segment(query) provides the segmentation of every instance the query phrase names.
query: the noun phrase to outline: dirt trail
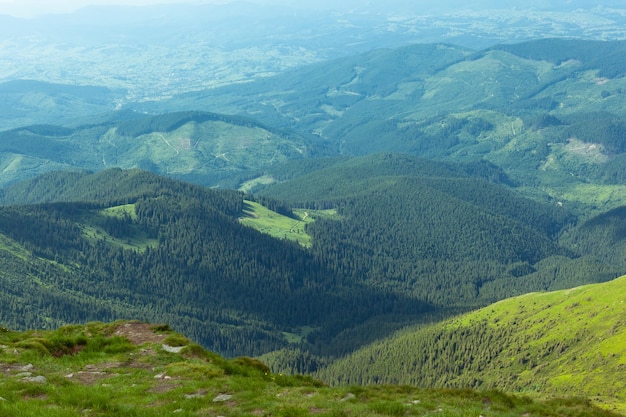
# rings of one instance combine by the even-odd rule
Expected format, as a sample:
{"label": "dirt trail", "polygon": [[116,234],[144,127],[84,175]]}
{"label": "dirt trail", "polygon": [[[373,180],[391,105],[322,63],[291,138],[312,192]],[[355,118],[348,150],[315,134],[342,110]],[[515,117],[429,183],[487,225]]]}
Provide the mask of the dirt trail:
{"label": "dirt trail", "polygon": [[154,325],[136,322],[131,322],[122,324],[116,329],[113,335],[125,337],[134,344],[140,345],[146,343],[162,343],[166,336],[165,334],[157,334],[154,329]]}

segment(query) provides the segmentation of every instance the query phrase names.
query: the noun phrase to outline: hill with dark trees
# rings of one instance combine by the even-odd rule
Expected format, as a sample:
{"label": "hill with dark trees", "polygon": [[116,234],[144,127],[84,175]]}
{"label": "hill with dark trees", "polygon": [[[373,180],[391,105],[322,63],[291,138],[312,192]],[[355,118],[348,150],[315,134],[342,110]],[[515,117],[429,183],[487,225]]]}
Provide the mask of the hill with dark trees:
{"label": "hill with dark trees", "polygon": [[[529,291],[555,289],[618,277],[623,261],[615,250],[610,257],[599,243],[605,236],[601,230],[610,218],[576,227],[576,217],[562,207],[525,198],[512,191],[493,167],[433,163],[400,155],[382,154],[344,161],[265,190],[278,199],[287,185],[293,185],[293,199],[277,206],[303,208],[316,220],[306,228],[312,243],[310,248],[270,236],[240,224],[246,195],[238,191],[214,190],[161,177],[144,171],[115,169],[98,172],[55,172],[4,189],[0,214],[5,268],[1,291],[7,302],[1,312],[3,322],[14,328],[48,327],[70,322],[124,318],[165,321],[206,346],[227,355],[257,355],[283,348],[296,348],[320,358],[331,358],[348,352],[408,324],[433,320]],[[312,182],[329,191],[318,201],[316,189],[304,190]],[[336,216],[317,216],[318,209],[332,209]],[[343,193],[352,185],[354,193]]]}

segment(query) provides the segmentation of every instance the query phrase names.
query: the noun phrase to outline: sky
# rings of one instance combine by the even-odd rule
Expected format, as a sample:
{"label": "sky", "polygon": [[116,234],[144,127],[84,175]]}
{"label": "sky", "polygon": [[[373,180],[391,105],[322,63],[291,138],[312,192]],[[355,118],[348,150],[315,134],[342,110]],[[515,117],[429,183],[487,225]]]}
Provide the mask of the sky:
{"label": "sky", "polygon": [[10,15],[18,17],[36,17],[44,14],[55,13],[68,13],[89,5],[134,5],[139,6],[143,5],[173,3],[202,4],[208,4],[212,3],[216,4],[229,2],[231,0],[0,0],[0,15]]}
{"label": "sky", "polygon": [[[137,6],[159,4],[220,4],[229,3],[238,0],[0,0],[0,15],[7,15],[30,18],[53,13],[69,13],[90,5],[118,5]],[[308,7],[330,7],[332,8],[337,6],[337,0],[243,0],[243,1],[260,4],[296,5],[299,3]],[[368,4],[371,0],[357,0],[356,3]],[[345,4],[354,4],[356,0],[344,0]]]}

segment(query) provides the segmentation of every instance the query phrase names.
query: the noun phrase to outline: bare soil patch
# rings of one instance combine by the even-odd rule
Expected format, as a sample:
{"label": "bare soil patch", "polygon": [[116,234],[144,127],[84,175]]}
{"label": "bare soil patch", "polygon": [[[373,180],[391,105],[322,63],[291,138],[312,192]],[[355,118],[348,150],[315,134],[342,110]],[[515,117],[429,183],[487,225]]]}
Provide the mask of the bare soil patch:
{"label": "bare soil patch", "polygon": [[166,336],[165,334],[161,334],[155,333],[154,325],[136,322],[128,322],[120,325],[113,333],[113,335],[125,337],[132,343],[138,345],[146,343],[162,343]]}

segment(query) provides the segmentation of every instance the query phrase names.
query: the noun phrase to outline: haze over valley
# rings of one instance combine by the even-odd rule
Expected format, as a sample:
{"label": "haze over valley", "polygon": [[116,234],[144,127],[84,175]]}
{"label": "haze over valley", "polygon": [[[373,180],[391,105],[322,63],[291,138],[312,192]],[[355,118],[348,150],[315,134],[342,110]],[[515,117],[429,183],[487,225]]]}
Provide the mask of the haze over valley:
{"label": "haze over valley", "polygon": [[[0,415],[22,410],[30,417],[55,408],[60,416],[93,415],[353,415],[614,416],[626,414],[624,277],[626,260],[626,7],[619,1],[443,1],[296,2],[260,1],[133,3],[46,2],[37,13],[14,1],[0,2],[0,387]],[[117,374],[116,397],[94,381]],[[138,394],[139,385],[155,397]]]}

